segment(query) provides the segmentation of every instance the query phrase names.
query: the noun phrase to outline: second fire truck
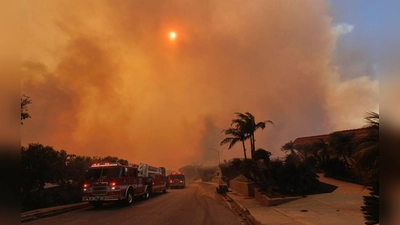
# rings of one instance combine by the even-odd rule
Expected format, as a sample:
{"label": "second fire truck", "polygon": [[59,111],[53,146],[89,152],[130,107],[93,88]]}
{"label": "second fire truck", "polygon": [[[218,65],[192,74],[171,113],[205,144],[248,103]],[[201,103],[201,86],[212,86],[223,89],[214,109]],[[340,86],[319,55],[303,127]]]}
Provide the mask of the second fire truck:
{"label": "second fire truck", "polygon": [[171,189],[174,188],[185,188],[186,184],[185,179],[185,174],[181,172],[172,172],[168,177],[169,182],[169,186]]}
{"label": "second fire truck", "polygon": [[165,193],[167,189],[167,179],[164,167],[155,167],[142,163],[138,164],[122,165],[118,163],[97,163],[90,167],[85,175],[85,181],[83,187],[83,192],[82,201],[90,202],[95,207],[101,207],[104,202],[121,201],[127,205],[131,205],[135,197],[140,197],[147,200],[152,193],[161,192]]}

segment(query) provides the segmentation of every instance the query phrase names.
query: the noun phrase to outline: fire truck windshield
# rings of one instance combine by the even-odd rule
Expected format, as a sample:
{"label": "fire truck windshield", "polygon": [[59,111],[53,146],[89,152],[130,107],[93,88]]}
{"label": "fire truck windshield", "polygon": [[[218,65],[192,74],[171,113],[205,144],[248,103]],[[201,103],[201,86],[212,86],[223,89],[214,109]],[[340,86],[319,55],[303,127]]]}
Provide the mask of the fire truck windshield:
{"label": "fire truck windshield", "polygon": [[93,180],[96,179],[115,178],[120,178],[121,176],[122,168],[118,167],[114,167],[116,168],[89,168],[86,174],[85,179]]}

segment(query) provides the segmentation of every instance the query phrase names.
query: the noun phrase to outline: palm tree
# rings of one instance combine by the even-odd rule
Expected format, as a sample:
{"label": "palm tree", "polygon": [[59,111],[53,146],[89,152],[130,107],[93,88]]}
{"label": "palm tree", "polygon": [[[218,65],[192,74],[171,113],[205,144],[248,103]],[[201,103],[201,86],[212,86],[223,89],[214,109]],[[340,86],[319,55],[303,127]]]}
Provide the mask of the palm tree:
{"label": "palm tree", "polygon": [[355,171],[364,178],[367,185],[371,185],[375,183],[378,179],[379,171],[378,162],[379,164],[379,114],[373,112],[369,112],[365,117],[367,124],[365,127],[369,130],[367,135],[359,139],[357,143],[356,151],[358,151],[354,154],[355,162]]}
{"label": "palm tree", "polygon": [[289,151],[291,152],[289,153],[294,155],[295,153],[296,155],[295,150],[295,149],[293,141],[289,141],[288,143],[284,144],[281,148],[281,150],[286,152]]}
{"label": "palm tree", "polygon": [[315,151],[314,147],[312,143],[305,143],[303,144],[297,144],[293,146],[294,148],[299,154],[301,158],[305,159],[311,156],[317,159],[315,155]]}
{"label": "palm tree", "polygon": [[295,150],[295,146],[293,142],[294,141],[289,141],[288,143],[284,144],[281,148],[281,150],[286,152],[291,151],[289,152],[291,153],[286,156],[286,160],[287,162],[291,162],[297,165],[299,164],[301,160],[299,155],[297,154]]}
{"label": "palm tree", "polygon": [[356,149],[357,151],[354,155],[356,163],[354,168],[357,174],[361,175],[364,179],[365,185],[370,186],[368,189],[370,192],[370,196],[363,196],[364,200],[364,206],[361,207],[361,211],[362,211],[367,224],[379,224],[379,114],[372,112],[368,112],[365,117],[367,124],[365,127],[369,129],[368,134],[364,137],[360,138]]}
{"label": "palm tree", "polygon": [[245,140],[247,139],[246,134],[241,130],[236,128],[232,128],[231,126],[231,128],[223,130],[222,132],[226,135],[230,135],[230,137],[226,137],[223,141],[220,142],[220,145],[223,145],[229,143],[229,145],[228,149],[231,149],[238,141],[242,142],[242,145],[244,153],[244,158],[247,159],[245,144]]}
{"label": "palm tree", "polygon": [[268,170],[270,167],[270,157],[272,154],[272,153],[261,148],[257,149],[254,156],[254,160],[258,161],[259,160],[263,160],[265,166]]}
{"label": "palm tree", "polygon": [[[272,189],[271,180],[271,162],[270,157],[272,153],[261,148],[260,148],[255,151],[254,158],[258,165],[257,169],[257,174],[263,184],[263,189],[268,191],[269,193]],[[260,166],[260,162],[261,163],[265,164],[262,166]],[[264,173],[262,169],[262,168],[264,168]]]}
{"label": "palm tree", "polygon": [[259,129],[259,128],[264,129],[266,125],[266,123],[270,123],[274,125],[272,121],[268,120],[261,122],[255,122],[255,118],[251,113],[247,112],[245,114],[236,112],[237,119],[232,120],[232,125],[234,124],[236,128],[241,130],[242,132],[246,134],[246,139],[248,138],[250,139],[251,151],[251,157],[253,158],[255,151],[255,139],[254,135],[255,131]]}
{"label": "palm tree", "polygon": [[315,155],[314,155],[318,160],[321,163],[325,161],[330,159],[330,155],[328,151],[328,146],[327,142],[322,139],[320,139],[312,143],[312,146],[315,152]]}
{"label": "palm tree", "polygon": [[230,163],[230,169],[232,169],[238,172],[242,175],[248,180],[249,180],[253,182],[257,182],[254,178],[251,173],[254,163],[250,163],[254,160],[250,159],[244,159],[234,158]]}
{"label": "palm tree", "polygon": [[340,132],[334,132],[330,134],[328,139],[329,143],[329,151],[330,153],[338,158],[342,158],[344,161],[348,169],[350,169],[354,164],[354,162],[351,157],[353,154],[354,147],[353,144],[353,139],[355,135],[355,133],[348,133],[348,134]]}

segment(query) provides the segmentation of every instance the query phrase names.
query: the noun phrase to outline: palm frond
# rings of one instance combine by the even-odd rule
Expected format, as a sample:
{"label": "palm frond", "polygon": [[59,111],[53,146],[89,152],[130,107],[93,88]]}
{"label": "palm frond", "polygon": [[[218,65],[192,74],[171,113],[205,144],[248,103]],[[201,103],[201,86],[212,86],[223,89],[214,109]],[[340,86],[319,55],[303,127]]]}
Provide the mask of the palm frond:
{"label": "palm frond", "polygon": [[[225,138],[225,139],[221,141],[220,145],[222,145],[234,142],[235,143],[237,142],[236,138],[230,137],[229,137]],[[230,149],[232,144],[229,144],[229,145],[228,149]]]}
{"label": "palm frond", "polygon": [[379,114],[374,112],[367,112],[364,118],[365,118],[365,119],[367,123],[368,124],[364,127],[377,128],[379,129]]}

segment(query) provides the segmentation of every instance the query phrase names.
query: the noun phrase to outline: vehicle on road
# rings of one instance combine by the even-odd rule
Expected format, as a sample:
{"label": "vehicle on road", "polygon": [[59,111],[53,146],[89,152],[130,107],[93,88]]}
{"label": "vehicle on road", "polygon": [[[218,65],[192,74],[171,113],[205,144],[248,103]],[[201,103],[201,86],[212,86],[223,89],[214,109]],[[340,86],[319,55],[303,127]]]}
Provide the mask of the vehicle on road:
{"label": "vehicle on road", "polygon": [[135,197],[139,197],[143,199],[148,199],[152,193],[167,191],[167,182],[168,182],[164,167],[155,167],[142,163],[138,164],[122,165],[118,163],[98,163],[92,165],[85,174],[85,181],[83,187],[83,191],[82,202],[90,202],[93,206],[97,208],[102,206],[104,202],[120,201],[127,205],[131,205]]}
{"label": "vehicle on road", "polygon": [[186,187],[185,174],[181,172],[173,172],[168,176],[169,184],[169,188],[184,188]]}

